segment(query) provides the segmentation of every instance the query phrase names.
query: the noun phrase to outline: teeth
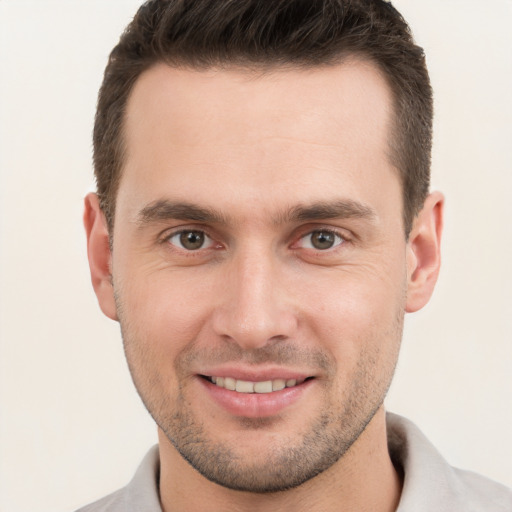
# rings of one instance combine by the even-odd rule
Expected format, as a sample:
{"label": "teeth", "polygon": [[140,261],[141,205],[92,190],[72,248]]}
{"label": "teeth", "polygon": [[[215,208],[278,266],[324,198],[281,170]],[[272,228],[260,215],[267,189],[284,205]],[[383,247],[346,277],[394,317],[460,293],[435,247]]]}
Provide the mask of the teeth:
{"label": "teeth", "polygon": [[286,386],[286,381],[283,379],[277,379],[272,382],[272,390],[274,391],[278,391],[284,389]]}
{"label": "teeth", "polygon": [[258,382],[254,383],[254,392],[259,393],[268,393],[272,392],[273,388],[272,381],[265,381],[263,382]]}
{"label": "teeth", "polygon": [[254,393],[254,383],[240,380],[237,380],[236,383],[235,389],[237,392],[244,393]]}
{"label": "teeth", "polygon": [[230,390],[235,391],[236,389],[236,380],[232,378],[226,377],[224,380],[224,388]]}
{"label": "teeth", "polygon": [[284,389],[287,387],[293,387],[297,385],[298,381],[295,379],[279,379],[257,382],[253,382],[238,380],[228,377],[210,377],[211,382],[220,387],[241,393],[270,393],[274,391],[279,391]]}

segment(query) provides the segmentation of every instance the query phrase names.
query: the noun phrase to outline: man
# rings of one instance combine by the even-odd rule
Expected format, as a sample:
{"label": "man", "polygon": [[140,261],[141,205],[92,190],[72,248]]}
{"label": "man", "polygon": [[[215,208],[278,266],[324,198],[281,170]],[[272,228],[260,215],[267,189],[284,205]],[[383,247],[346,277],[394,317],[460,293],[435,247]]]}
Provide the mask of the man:
{"label": "man", "polygon": [[111,56],[100,93],[94,136],[94,154],[98,193],[86,197],[85,221],[92,280],[103,313],[121,324],[126,356],[136,388],[159,428],[159,447],[149,453],[129,486],[83,510],[238,510],[511,511],[511,492],[479,476],[450,468],[417,429],[405,419],[385,413],[383,401],[391,381],[399,351],[404,313],[417,311],[429,301],[439,271],[443,196],[429,191],[432,96],[422,51],[414,44],[405,21],[390,4],[381,0],[335,1],[151,1],[143,5]]}

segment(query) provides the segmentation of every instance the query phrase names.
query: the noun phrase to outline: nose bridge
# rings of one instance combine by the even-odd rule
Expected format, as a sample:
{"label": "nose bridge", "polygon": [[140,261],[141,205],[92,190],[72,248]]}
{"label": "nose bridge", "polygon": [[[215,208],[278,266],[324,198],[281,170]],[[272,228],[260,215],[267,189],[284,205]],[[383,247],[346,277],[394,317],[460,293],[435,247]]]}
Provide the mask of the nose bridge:
{"label": "nose bridge", "polygon": [[239,312],[244,319],[246,323],[253,321],[258,323],[266,316],[268,307],[273,301],[273,294],[278,292],[278,287],[272,288],[271,283],[277,284],[276,276],[277,272],[275,261],[264,249],[259,248],[241,255],[237,262],[234,278],[234,283]]}
{"label": "nose bridge", "polygon": [[225,287],[221,292],[225,297],[218,312],[216,320],[216,332],[223,336],[227,336],[244,348],[258,348],[278,339],[286,338],[292,335],[296,325],[295,316],[283,285],[283,265],[275,251],[265,243],[253,243],[239,248],[226,270]]}

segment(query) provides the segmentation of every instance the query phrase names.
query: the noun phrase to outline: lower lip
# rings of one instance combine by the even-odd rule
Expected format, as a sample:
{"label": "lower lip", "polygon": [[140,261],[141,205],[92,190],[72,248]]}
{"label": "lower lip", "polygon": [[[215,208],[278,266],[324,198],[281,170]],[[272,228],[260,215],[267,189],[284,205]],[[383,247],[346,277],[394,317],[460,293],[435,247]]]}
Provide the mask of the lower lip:
{"label": "lower lip", "polygon": [[270,393],[242,393],[225,389],[218,386],[203,378],[199,377],[199,380],[204,388],[214,401],[225,410],[232,415],[248,418],[261,418],[273,416],[282,412],[288,407],[296,403],[313,383],[313,379],[305,381],[299,385]]}

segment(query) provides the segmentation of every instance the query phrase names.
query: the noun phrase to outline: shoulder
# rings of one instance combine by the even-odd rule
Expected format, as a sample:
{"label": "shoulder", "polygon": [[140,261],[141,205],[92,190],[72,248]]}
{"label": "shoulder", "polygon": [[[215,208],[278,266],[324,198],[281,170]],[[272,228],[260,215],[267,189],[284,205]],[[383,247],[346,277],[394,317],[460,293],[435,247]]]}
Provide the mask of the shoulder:
{"label": "shoulder", "polygon": [[123,488],[93,503],[87,505],[77,510],[76,512],[119,512],[124,511],[124,505],[126,504],[126,500],[125,496],[126,492],[126,488]]}
{"label": "shoulder", "polygon": [[473,472],[461,470],[450,466],[442,456],[418,428],[410,421],[397,415],[388,413],[387,420],[389,450],[394,463],[402,468],[404,475],[404,482],[401,500],[397,512],[429,512],[433,510],[439,512],[512,512],[512,490]]}
{"label": "shoulder", "polygon": [[77,510],[76,512],[161,512],[158,484],[160,466],[158,446],[154,446],[143,459],[130,483],[125,487],[99,500]]}
{"label": "shoulder", "polygon": [[455,468],[452,468],[453,471],[454,481],[458,482],[457,490],[462,501],[468,504],[467,511],[484,512],[512,512],[512,489],[476,473]]}

